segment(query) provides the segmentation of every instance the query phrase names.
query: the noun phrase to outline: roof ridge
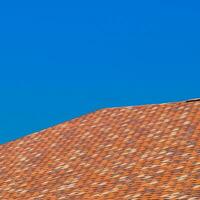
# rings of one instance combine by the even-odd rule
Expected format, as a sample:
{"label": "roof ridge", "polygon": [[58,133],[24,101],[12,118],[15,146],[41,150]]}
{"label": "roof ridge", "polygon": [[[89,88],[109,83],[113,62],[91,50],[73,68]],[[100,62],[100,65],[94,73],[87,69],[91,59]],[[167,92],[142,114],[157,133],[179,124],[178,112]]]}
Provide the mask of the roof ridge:
{"label": "roof ridge", "polygon": [[154,103],[141,104],[140,106],[140,104],[136,105],[123,106],[109,107],[101,108],[100,110],[104,109],[108,108],[107,109],[111,108],[109,109],[121,108],[136,107],[150,106],[157,105],[159,106],[160,105],[172,104],[183,103],[198,101],[200,101],[200,98],[196,98],[192,99],[177,101],[172,101],[168,102]]}
{"label": "roof ridge", "polygon": [[200,101],[200,98],[191,98],[193,99],[189,99],[184,102],[189,102]]}
{"label": "roof ridge", "polygon": [[64,121],[56,124],[54,124],[50,126],[34,132],[31,132],[23,136],[7,142],[5,143],[0,144],[0,146],[6,145],[6,144],[15,142],[16,141],[23,139],[21,138],[26,138],[32,136],[36,134],[39,134],[49,129],[51,129],[67,123],[73,122],[73,121],[78,119],[82,117],[86,117],[87,115],[96,114],[99,112],[105,111],[108,110],[120,109],[137,108],[149,106],[156,106],[167,105],[171,105],[181,103],[188,103],[193,102],[200,101],[200,98],[193,98],[195,99],[190,99],[186,100],[173,102],[157,103],[148,104],[134,105],[125,106],[113,107],[104,107],[96,109],[92,111],[78,116]]}

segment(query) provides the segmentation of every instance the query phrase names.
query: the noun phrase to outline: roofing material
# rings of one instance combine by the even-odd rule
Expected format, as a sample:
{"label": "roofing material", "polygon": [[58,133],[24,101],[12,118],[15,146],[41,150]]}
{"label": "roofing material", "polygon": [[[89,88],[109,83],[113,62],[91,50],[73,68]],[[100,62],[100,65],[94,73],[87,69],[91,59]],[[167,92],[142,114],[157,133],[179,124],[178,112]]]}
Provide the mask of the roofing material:
{"label": "roofing material", "polygon": [[190,102],[183,102],[164,104],[103,109],[72,120],[0,146],[0,199],[6,200],[108,200],[163,199],[167,200],[170,199],[191,200],[200,199],[200,101],[192,101]]}

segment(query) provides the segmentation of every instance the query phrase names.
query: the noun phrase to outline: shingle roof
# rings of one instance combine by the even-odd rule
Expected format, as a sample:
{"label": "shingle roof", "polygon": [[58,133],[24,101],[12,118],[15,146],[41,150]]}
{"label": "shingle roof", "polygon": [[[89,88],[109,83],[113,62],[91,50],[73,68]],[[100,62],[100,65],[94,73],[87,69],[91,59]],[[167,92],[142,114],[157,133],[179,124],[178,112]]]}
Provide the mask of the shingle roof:
{"label": "shingle roof", "polygon": [[155,105],[151,105],[127,107],[103,109],[58,125],[39,132],[0,146],[0,200],[85,200],[89,199],[94,200],[107,200],[162,199],[166,200],[170,199],[191,200],[200,199],[200,101],[192,101]]}

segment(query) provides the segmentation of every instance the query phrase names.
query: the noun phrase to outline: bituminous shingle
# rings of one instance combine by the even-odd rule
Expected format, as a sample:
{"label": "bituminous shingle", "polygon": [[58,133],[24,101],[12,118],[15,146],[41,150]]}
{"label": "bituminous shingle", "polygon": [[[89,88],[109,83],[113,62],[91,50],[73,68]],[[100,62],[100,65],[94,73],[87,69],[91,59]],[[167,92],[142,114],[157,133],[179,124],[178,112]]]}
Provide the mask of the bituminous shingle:
{"label": "bituminous shingle", "polygon": [[127,200],[150,199],[154,200],[159,199],[181,199],[191,200],[200,199],[200,100],[155,105],[133,106],[118,108],[110,108],[97,111],[19,139],[0,146],[0,199],[5,200],[55,200],[98,200],[106,199]]}

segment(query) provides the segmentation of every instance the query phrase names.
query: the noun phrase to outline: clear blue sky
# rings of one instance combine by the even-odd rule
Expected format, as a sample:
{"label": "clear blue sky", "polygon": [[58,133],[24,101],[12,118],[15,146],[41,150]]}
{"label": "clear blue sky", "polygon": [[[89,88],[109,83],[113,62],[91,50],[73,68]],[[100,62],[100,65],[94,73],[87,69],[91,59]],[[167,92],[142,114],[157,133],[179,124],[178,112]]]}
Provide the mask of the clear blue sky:
{"label": "clear blue sky", "polygon": [[42,129],[95,110],[100,108],[176,101],[192,98],[200,96],[200,2],[184,0],[159,0],[122,1],[106,0],[96,1],[92,0],[56,1],[46,0],[22,1],[8,1],[0,1],[0,143],[4,143]]}

